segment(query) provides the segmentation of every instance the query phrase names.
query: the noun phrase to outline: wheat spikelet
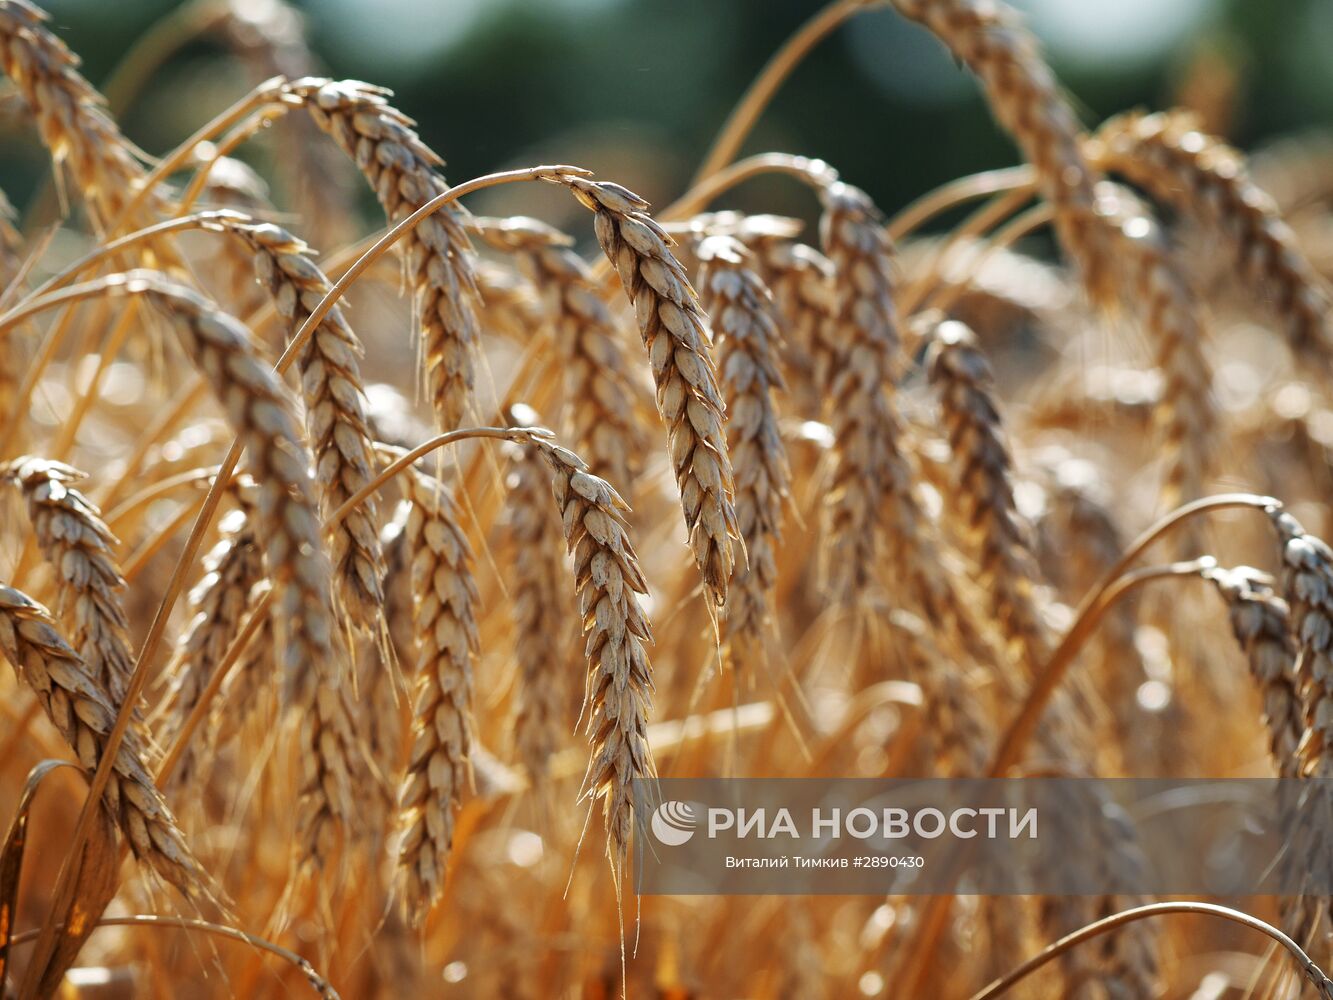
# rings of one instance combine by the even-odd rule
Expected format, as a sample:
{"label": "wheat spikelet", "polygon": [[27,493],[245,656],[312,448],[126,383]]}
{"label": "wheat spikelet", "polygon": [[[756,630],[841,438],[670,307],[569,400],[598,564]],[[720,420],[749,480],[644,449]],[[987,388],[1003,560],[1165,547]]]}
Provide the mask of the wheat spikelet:
{"label": "wheat spikelet", "polygon": [[[104,689],[77,654],[60,635],[47,611],[17,590],[0,585],[0,647],[22,681],[34,691],[49,719],[70,747],[80,765],[89,772],[96,769],[117,715]],[[147,769],[143,747],[133,727],[123,735],[103,799],[137,857],[187,897],[203,900],[215,897],[211,881],[190,850],[175,819]]]}
{"label": "wheat spikelet", "polygon": [[85,478],[85,474],[65,464],[24,456],[0,467],[0,482],[11,481],[23,492],[37,545],[54,570],[59,584],[57,610],[73,624],[72,639],[83,661],[101,688],[110,696],[112,708],[120,709],[135,662],[126,635],[127,621],[124,605],[125,583],[113,551],[117,543],[96,506],[71,484]]}
{"label": "wheat spikelet", "polygon": [[[0,64],[32,111],[43,140],[57,164],[65,166],[101,230],[118,220],[133,198],[144,173],[131,146],[105,111],[103,98],[78,71],[79,59],[45,27],[46,14],[23,0],[0,0]],[[151,192],[134,219],[128,220],[132,228],[152,223],[165,202],[158,192]]]}
{"label": "wheat spikelet", "polygon": [[893,5],[903,14],[927,27],[980,79],[993,114],[1015,140],[1036,171],[1042,192],[1054,209],[1056,229],[1063,247],[1078,264],[1093,300],[1102,304],[1112,302],[1111,252],[1095,209],[1094,186],[1096,175],[1080,147],[1082,128],[1048,65],[1043,61],[1035,39],[1019,24],[1013,9],[999,0],[892,0]]}
{"label": "wheat spikelet", "polygon": [[407,475],[406,486],[410,507],[406,528],[414,596],[413,615],[418,651],[412,751],[399,802],[403,832],[398,851],[406,888],[406,902],[414,922],[419,924],[442,890],[452,842],[455,810],[468,779],[471,732],[472,665],[479,642],[474,610],[478,597],[470,566],[472,551],[458,524],[458,511],[442,483],[412,468]]}
{"label": "wheat spikelet", "polygon": [[640,471],[648,440],[624,345],[611,313],[602,300],[590,268],[570,246],[571,238],[535,219],[514,216],[482,230],[484,239],[516,256],[519,264],[542,298],[546,314],[552,318],[557,349],[563,360],[570,440],[596,474],[615,483],[631,485]]}
{"label": "wheat spikelet", "polygon": [[1260,690],[1271,755],[1280,777],[1297,777],[1300,773],[1299,749],[1305,727],[1296,660],[1296,645],[1292,637],[1288,604],[1273,594],[1270,582],[1261,574],[1245,566],[1230,570],[1218,569],[1207,574],[1227,606],[1233,633],[1247,658],[1251,674]]}
{"label": "wheat spikelet", "polygon": [[783,511],[789,495],[791,476],[773,394],[785,389],[777,358],[780,341],[778,319],[770,291],[755,270],[755,259],[739,241],[726,235],[706,238],[696,250],[701,267],[698,280],[702,304],[711,317],[714,334],[719,339],[718,362],[729,414],[727,430],[735,480],[735,509],[747,555],[748,564],[735,574],[726,623],[725,634],[740,646],[758,644],[771,622],[771,595],[777,581],[777,547],[780,543]]}
{"label": "wheat spikelet", "polygon": [[[321,507],[326,516],[369,482],[373,470],[372,445],[366,417],[367,406],[358,361],[364,349],[337,305],[324,316],[298,355],[307,431],[315,456],[316,479],[321,491]],[[256,277],[268,291],[289,328],[289,336],[295,334],[332,286],[313,260],[306,245],[280,226],[224,220],[218,225],[240,237],[253,252]],[[372,497],[344,516],[330,532],[331,557],[343,604],[359,624],[370,628],[382,613],[384,569],[379,546],[376,505]]]}
{"label": "wheat spikelet", "polygon": [[634,824],[634,782],[651,779],[655,773],[646,730],[653,689],[651,667],[643,644],[651,641],[651,627],[639,601],[648,588],[626,531],[623,512],[629,508],[609,484],[590,473],[578,455],[536,436],[531,441],[551,468],[553,489],[573,567],[584,633],[588,669],[583,715],[592,750],[584,781],[585,796],[603,799],[609,851],[615,870],[622,873]]}
{"label": "wheat spikelet", "polygon": [[579,177],[563,177],[560,181],[570,187],[582,204],[595,213],[595,231],[602,250],[617,271],[623,288],[633,305],[657,389],[658,410],[667,427],[669,451],[678,486],[691,548],[713,606],[724,606],[734,562],[733,542],[739,531],[733,504],[733,475],[723,425],[724,404],[716,383],[715,370],[708,346],[708,326],[683,269],[671,251],[672,239],[646,214],[647,202],[620,186]]}
{"label": "wheat spikelet", "polygon": [[[426,219],[404,240],[404,252],[420,325],[428,394],[441,427],[457,427],[468,410],[473,392],[478,333],[475,305],[478,294],[473,273],[472,250],[462,223],[463,208],[448,206]],[[301,99],[315,120],[355,162],[375,192],[389,222],[397,222],[448,188],[438,169],[443,162],[411,129],[412,121],[387,103],[388,91],[357,82],[307,78],[291,85],[290,92]]]}
{"label": "wheat spikelet", "polygon": [[519,670],[519,701],[514,727],[518,757],[528,771],[532,787],[540,793],[549,788],[545,779],[551,755],[560,748],[571,721],[567,716],[573,701],[569,670],[570,635],[563,530],[552,508],[549,474],[541,459],[531,448],[514,447],[508,494],[509,520],[508,535],[514,554],[515,579],[510,587],[515,636],[514,650]]}
{"label": "wheat spikelet", "polygon": [[[164,673],[171,683],[167,694],[172,732],[179,732],[239,630],[248,607],[251,590],[263,575],[263,561],[252,512],[243,506],[219,522],[221,538],[204,560],[204,575],[187,596],[189,623]],[[200,757],[200,745],[191,743],[183,754],[171,778],[176,785],[188,785],[195,764]]]}
{"label": "wheat spikelet", "polygon": [[1120,173],[1152,196],[1216,230],[1235,256],[1236,265],[1256,297],[1269,303],[1276,319],[1282,323],[1294,350],[1328,370],[1333,360],[1333,337],[1329,317],[1333,304],[1327,289],[1298,246],[1295,236],[1282,219],[1273,200],[1251,180],[1241,154],[1199,130],[1197,119],[1186,112],[1147,115],[1129,114],[1109,119],[1098,131],[1094,151],[1105,168]]}

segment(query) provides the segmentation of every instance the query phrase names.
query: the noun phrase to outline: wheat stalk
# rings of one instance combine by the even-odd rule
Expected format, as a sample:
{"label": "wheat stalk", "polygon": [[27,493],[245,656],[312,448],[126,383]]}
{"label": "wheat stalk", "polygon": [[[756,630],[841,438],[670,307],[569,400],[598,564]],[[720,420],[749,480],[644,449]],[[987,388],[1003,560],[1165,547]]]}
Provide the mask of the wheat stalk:
{"label": "wheat stalk", "polygon": [[[358,361],[364,349],[339,308],[334,306],[315,328],[297,356],[309,438],[314,451],[316,478],[321,494],[321,507],[326,516],[369,482],[373,467],[373,449],[366,417],[367,406]],[[299,330],[332,286],[313,260],[305,244],[280,226],[223,219],[217,225],[241,238],[253,253],[256,278],[269,293],[288,326],[289,338]],[[371,497],[343,517],[330,532],[331,558],[343,605],[360,625],[371,627],[382,615],[384,568],[379,546],[376,505]]]}
{"label": "wheat stalk", "polygon": [[[452,204],[423,221],[406,237],[404,254],[420,326],[429,396],[441,428],[456,428],[472,403],[478,334],[475,311],[478,292],[473,274],[472,251],[463,223],[464,209]],[[389,91],[354,81],[305,79],[292,84],[289,93],[301,99],[315,120],[356,163],[378,198],[388,220],[396,223],[448,188],[438,169],[443,161],[421,141],[408,118],[388,104]]]}
{"label": "wheat stalk", "polygon": [[671,251],[673,241],[646,212],[647,202],[618,185],[570,176],[559,178],[594,215],[596,234],[604,254],[616,270],[634,309],[657,389],[657,406],[668,431],[669,453],[679,489],[689,541],[713,607],[724,607],[735,558],[732,541],[740,533],[733,504],[733,474],[723,426],[724,406],[708,344],[708,325],[683,269]]}
{"label": "wheat stalk", "polygon": [[1111,303],[1114,290],[1111,268],[1112,254],[1096,212],[1094,190],[1097,175],[1081,149],[1081,127],[1050,68],[1042,58],[1035,40],[1018,22],[1015,12],[1000,0],[890,0],[901,13],[927,27],[980,79],[993,114],[1013,137],[1035,169],[1041,190],[1055,211],[1055,224],[1061,243],[1080,268],[1084,282],[1096,303]]}
{"label": "wheat stalk", "polygon": [[627,487],[637,479],[647,447],[647,438],[624,344],[608,306],[602,300],[592,270],[570,246],[572,238],[535,219],[512,217],[484,227],[481,235],[490,243],[514,255],[543,300],[546,314],[551,317],[557,349],[563,360],[570,440],[596,474]]}
{"label": "wheat stalk", "polygon": [[55,572],[58,584],[57,612],[71,621],[73,641],[84,663],[110,698],[113,708],[120,708],[135,661],[128,644],[124,599],[126,586],[114,550],[118,542],[101,517],[101,511],[71,484],[86,478],[85,473],[64,464],[28,456],[0,466],[0,482],[9,482],[21,489],[39,548]]}
{"label": "wheat stalk", "polygon": [[755,259],[738,240],[728,236],[711,236],[701,242],[696,252],[700,265],[698,282],[702,305],[711,317],[715,337],[719,339],[718,362],[729,415],[727,430],[735,480],[735,511],[749,562],[734,575],[724,633],[739,647],[755,647],[771,625],[772,593],[777,582],[777,548],[780,543],[784,507],[789,499],[791,476],[773,394],[786,388],[778,366],[779,318],[769,290],[755,269]]}
{"label": "wheat stalk", "polygon": [[472,741],[471,728],[472,666],[479,642],[475,612],[477,589],[470,570],[472,551],[459,525],[457,508],[442,483],[412,468],[405,479],[410,509],[406,527],[414,601],[413,620],[418,652],[412,751],[399,798],[402,832],[398,853],[406,888],[406,901],[414,923],[419,925],[442,891],[452,842],[455,810],[469,775],[468,759]]}
{"label": "wheat stalk", "polygon": [[[117,714],[105,690],[78,655],[61,636],[47,610],[11,587],[0,586],[0,645],[21,680],[34,691],[49,719],[70,747],[77,761],[90,774],[95,771]],[[122,738],[102,799],[137,857],[187,897],[202,901],[216,898],[212,882],[193,855],[177,823],[145,764],[145,749],[133,727]]]}
{"label": "wheat stalk", "polygon": [[610,857],[617,873],[623,872],[634,821],[634,782],[652,779],[655,772],[646,730],[653,689],[651,667],[643,644],[651,641],[651,627],[639,600],[648,588],[625,528],[624,513],[629,508],[609,484],[589,472],[586,464],[575,453],[534,435],[531,441],[551,469],[553,488],[573,566],[585,641],[588,670],[583,715],[592,750],[583,785],[585,796],[603,799]]}
{"label": "wheat stalk", "polygon": [[1251,180],[1242,156],[1222,142],[1201,132],[1196,119],[1186,112],[1150,114],[1127,114],[1110,119],[1097,131],[1094,152],[1105,168],[1121,174],[1154,197],[1215,230],[1234,256],[1236,266],[1256,297],[1269,303],[1275,318],[1282,324],[1294,350],[1327,370],[1333,362],[1333,334],[1328,323],[1333,304],[1326,286],[1309,263],[1271,198]]}

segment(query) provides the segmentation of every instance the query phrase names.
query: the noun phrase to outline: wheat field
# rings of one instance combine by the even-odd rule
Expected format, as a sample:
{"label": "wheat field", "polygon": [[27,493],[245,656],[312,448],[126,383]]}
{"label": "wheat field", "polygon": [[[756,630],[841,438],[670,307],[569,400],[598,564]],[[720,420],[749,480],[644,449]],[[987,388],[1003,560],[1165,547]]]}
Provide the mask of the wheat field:
{"label": "wheat field", "polygon": [[[1299,137],[1247,158],[1182,106],[1085,121],[1019,17],[999,0],[834,0],[764,66],[675,202],[649,206],[629,176],[598,176],[570,159],[445,180],[446,136],[421,135],[387,88],[318,76],[300,35],[261,26],[231,55],[258,84],[167,151],[137,148],[44,13],[26,0],[0,0],[0,56],[21,138],[49,155],[53,226],[0,204],[0,615],[0,910],[0,996],[221,997],[789,998],[878,997],[1333,998],[1333,900],[1317,896],[1198,899],[1103,896],[641,896],[634,894],[635,782],[665,776],[871,777],[936,776],[1333,777],[1333,422],[1333,178],[1326,141]],[[757,151],[751,133],[787,76],[839,26],[871,10],[917,23],[916,44],[946,47],[1013,143],[1015,166],[962,176],[915,200],[881,205],[812,149]],[[819,223],[729,207],[734,190],[764,176],[799,190]],[[576,214],[568,231],[506,207],[534,184]],[[243,157],[256,142],[276,143],[283,200]],[[1329,830],[1289,843],[1297,863],[1326,872]],[[1100,865],[1132,848],[1110,832],[1071,862]],[[378,229],[360,227],[354,184],[380,208]]]}

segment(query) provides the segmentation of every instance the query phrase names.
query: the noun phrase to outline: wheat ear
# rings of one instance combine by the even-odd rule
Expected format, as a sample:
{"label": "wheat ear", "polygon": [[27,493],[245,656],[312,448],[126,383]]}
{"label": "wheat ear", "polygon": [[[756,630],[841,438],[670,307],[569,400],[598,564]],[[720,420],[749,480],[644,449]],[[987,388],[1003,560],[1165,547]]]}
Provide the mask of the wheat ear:
{"label": "wheat ear", "polygon": [[1295,351],[1319,364],[1327,373],[1333,365],[1333,337],[1329,317],[1333,307],[1327,287],[1301,251],[1295,236],[1281,217],[1273,200],[1250,178],[1242,155],[1222,142],[1200,131],[1196,119],[1186,112],[1150,114],[1127,114],[1110,119],[1097,131],[1094,150],[1105,169],[1119,173],[1157,199],[1215,230],[1234,254],[1236,266],[1256,297],[1269,302],[1276,319],[1281,323]]}
{"label": "wheat ear", "polygon": [[67,465],[33,457],[23,457],[0,467],[0,482],[11,481],[24,495],[37,544],[59,580],[57,611],[72,622],[73,641],[84,662],[118,710],[123,700],[134,663],[126,632],[127,620],[124,603],[126,585],[113,551],[117,543],[96,506],[71,484],[86,477],[82,472]]}
{"label": "wheat ear", "polygon": [[[46,28],[47,14],[23,0],[0,0],[0,63],[35,116],[43,140],[56,163],[66,167],[79,191],[83,194],[100,228],[104,229],[119,219],[134,197],[144,174],[132,147],[105,110],[103,98],[79,72],[79,58]],[[128,220],[133,228],[154,222],[165,202],[158,192],[150,192],[137,219]]]}
{"label": "wheat ear", "polygon": [[[373,450],[366,414],[367,405],[358,362],[364,349],[338,306],[334,306],[315,328],[297,358],[306,417],[306,428],[314,453],[322,510],[327,516],[368,483],[373,472]],[[276,225],[223,220],[218,225],[241,238],[253,253],[256,278],[268,291],[293,336],[332,287],[303,242]],[[331,558],[343,605],[360,625],[371,628],[382,614],[384,569],[378,535],[376,503],[370,498],[348,513],[330,531]]]}
{"label": "wheat ear", "polygon": [[[70,747],[80,765],[90,773],[96,769],[117,714],[106,693],[80,657],[61,637],[47,610],[12,588],[0,585],[0,646],[21,680],[33,690],[51,722]],[[123,735],[102,799],[138,858],[186,896],[203,901],[217,897],[211,881],[190,850],[181,831],[145,763],[145,751],[133,727]]]}
{"label": "wheat ear", "polygon": [[531,449],[516,445],[512,450],[512,471],[507,499],[509,510],[508,536],[514,553],[514,580],[509,589],[513,600],[514,648],[520,679],[518,707],[514,724],[517,755],[529,773],[532,787],[540,793],[551,786],[545,781],[551,756],[559,749],[572,721],[567,716],[574,702],[569,665],[571,631],[562,524],[551,505],[550,475],[540,457]]}
{"label": "wheat ear", "polygon": [[1056,230],[1063,246],[1078,265],[1095,302],[1110,303],[1115,291],[1111,268],[1112,255],[1095,208],[1094,185],[1097,178],[1081,147],[1081,126],[1032,35],[1020,24],[1014,10],[1001,0],[891,0],[902,14],[930,29],[980,80],[992,111],[1035,168],[1042,193],[1054,209]]}
{"label": "wheat ear", "polygon": [[569,438],[596,474],[616,483],[632,484],[640,471],[647,441],[623,341],[608,306],[602,301],[591,269],[571,247],[571,238],[537,220],[519,217],[506,219],[483,230],[484,239],[514,255],[543,300],[547,314],[552,317],[557,348],[564,360],[564,393],[568,402]]}
{"label": "wheat ear", "polygon": [[616,269],[623,287],[633,305],[656,385],[658,410],[667,428],[669,452],[678,485],[691,548],[713,606],[724,606],[734,562],[733,541],[740,534],[733,503],[733,474],[724,431],[724,406],[708,344],[708,324],[683,269],[670,249],[674,242],[647,213],[647,202],[619,185],[566,176],[560,179],[595,216],[595,232],[604,254]]}
{"label": "wheat ear", "polygon": [[738,240],[728,236],[711,236],[701,242],[697,250],[701,303],[711,317],[715,337],[719,339],[718,362],[729,415],[727,430],[735,480],[735,509],[749,562],[735,574],[724,634],[741,647],[758,645],[770,624],[772,593],[777,581],[777,554],[785,505],[789,496],[791,475],[773,394],[786,389],[778,363],[779,320],[771,293],[757,272],[755,258]]}
{"label": "wheat ear", "polygon": [[1145,212],[1133,210],[1124,200],[1116,199],[1104,210],[1115,247],[1123,259],[1128,286],[1125,294],[1155,342],[1157,364],[1165,382],[1157,409],[1165,440],[1168,466],[1164,503],[1169,509],[1203,495],[1214,458],[1220,418],[1212,389],[1212,369],[1208,359],[1202,307],[1181,272],[1159,227]]}
{"label": "wheat ear", "polygon": [[412,751],[399,799],[402,833],[398,851],[406,889],[406,901],[414,923],[419,924],[442,891],[453,837],[455,811],[469,775],[473,662],[479,642],[475,610],[478,597],[471,570],[472,551],[458,523],[458,510],[442,483],[412,468],[405,481],[410,508],[406,528],[414,596],[413,619],[418,653]]}
{"label": "wheat ear", "polygon": [[[463,223],[464,209],[452,204],[423,221],[404,239],[406,263],[422,338],[428,392],[439,424],[446,430],[457,426],[469,409],[474,385],[478,333],[475,309],[478,293],[473,273],[472,250]],[[354,161],[374,191],[390,223],[399,221],[449,187],[438,170],[443,161],[419,139],[410,119],[387,103],[388,91],[358,82],[305,79],[292,84],[290,92],[301,99],[315,120]]]}
{"label": "wheat ear", "polygon": [[333,649],[333,619],[330,604],[330,571],[322,543],[309,453],[298,431],[293,403],[286,389],[255,351],[246,328],[193,290],[165,281],[152,272],[133,272],[126,277],[125,290],[142,294],[170,323],[184,349],[211,386],[248,455],[248,468],[257,485],[257,526],[264,545],[265,556],[279,593],[275,613],[285,632],[282,655],[287,691],[303,704],[308,704],[315,677],[340,677],[343,671]]}
{"label": "wheat ear", "polygon": [[1261,692],[1264,722],[1268,732],[1270,752],[1279,776],[1287,778],[1300,776],[1301,768],[1299,750],[1305,726],[1296,658],[1296,645],[1291,632],[1290,611],[1287,603],[1273,593],[1270,581],[1261,574],[1246,567],[1218,569],[1207,574],[1227,606],[1233,634],[1247,658],[1251,674]]}
{"label": "wheat ear", "polygon": [[[243,507],[229,513],[220,523],[221,538],[204,560],[204,575],[188,595],[189,624],[164,672],[171,685],[167,695],[172,729],[178,732],[196,706],[203,691],[240,628],[248,608],[250,591],[264,574],[263,560],[253,514]],[[190,743],[172,774],[172,782],[178,786],[189,785],[193,766],[200,757],[200,744]]]}
{"label": "wheat ear", "polygon": [[586,797],[603,799],[610,857],[618,873],[623,871],[634,823],[634,782],[652,779],[655,772],[646,732],[653,688],[651,667],[643,644],[651,641],[651,626],[640,604],[640,595],[647,594],[647,585],[627,533],[624,514],[629,508],[609,484],[589,472],[586,464],[573,452],[535,436],[532,444],[551,468],[554,497],[560,512],[567,546],[571,555],[583,627],[588,670],[583,715],[592,750],[583,785]]}

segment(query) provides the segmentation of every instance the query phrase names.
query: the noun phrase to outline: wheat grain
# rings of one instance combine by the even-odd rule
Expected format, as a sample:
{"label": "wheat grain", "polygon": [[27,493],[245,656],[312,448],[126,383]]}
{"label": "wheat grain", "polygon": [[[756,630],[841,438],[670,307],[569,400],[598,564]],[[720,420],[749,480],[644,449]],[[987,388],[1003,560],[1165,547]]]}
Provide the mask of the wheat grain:
{"label": "wheat grain", "polygon": [[657,389],[658,410],[667,427],[669,452],[680,494],[690,545],[713,607],[724,607],[734,563],[733,540],[739,533],[733,502],[733,475],[723,427],[724,404],[719,391],[708,343],[708,326],[683,269],[671,251],[672,241],[646,212],[647,202],[618,185],[571,176],[561,178],[584,206],[595,213],[595,230],[601,249],[615,268],[634,309]]}
{"label": "wheat grain", "polygon": [[120,709],[135,661],[126,635],[127,621],[124,605],[125,584],[114,552],[118,542],[102,519],[100,510],[71,484],[84,479],[85,474],[65,464],[24,456],[0,467],[0,482],[9,481],[22,490],[37,543],[59,582],[57,612],[71,621],[73,641],[84,663],[109,697],[113,709]]}
{"label": "wheat grain", "polygon": [[455,812],[469,774],[468,758],[471,746],[472,666],[479,642],[475,612],[478,594],[470,569],[472,550],[458,524],[458,511],[444,485],[414,468],[407,473],[406,490],[411,507],[406,527],[414,600],[413,618],[418,650],[413,746],[399,801],[403,834],[397,851],[406,886],[406,900],[413,922],[419,925],[441,892],[452,843]]}
{"label": "wheat grain", "polygon": [[783,512],[789,496],[791,476],[773,395],[786,388],[778,366],[779,321],[770,291],[755,270],[755,259],[738,240],[728,236],[711,236],[698,246],[700,303],[711,316],[715,339],[719,337],[718,362],[729,415],[727,430],[735,480],[735,508],[748,563],[735,574],[724,633],[739,647],[756,647],[771,624],[772,593],[777,582],[777,548],[780,544]]}
{"label": "wheat grain", "polygon": [[[373,470],[372,445],[366,417],[367,406],[358,361],[364,349],[339,308],[335,305],[314,329],[297,357],[306,415],[306,428],[314,451],[316,479],[321,491],[321,507],[326,516],[368,483]],[[252,251],[257,280],[266,288],[288,326],[289,338],[298,331],[332,286],[313,260],[305,244],[281,227],[223,219],[218,225],[241,238]],[[360,625],[372,629],[382,613],[384,569],[379,546],[376,505],[372,497],[344,516],[330,532],[331,558],[343,605]]]}
{"label": "wheat grain", "polygon": [[651,667],[643,644],[651,641],[651,627],[640,603],[640,595],[647,594],[647,584],[627,534],[624,518],[627,505],[609,484],[590,473],[578,455],[536,436],[531,441],[552,470],[553,488],[573,566],[583,627],[588,670],[583,715],[592,750],[583,785],[585,796],[603,799],[610,857],[617,873],[622,873],[634,824],[634,782],[651,779],[655,772],[646,730],[653,689]]}
{"label": "wheat grain", "polygon": [[534,219],[513,217],[483,229],[485,239],[513,254],[543,300],[545,311],[552,319],[557,349],[563,361],[569,439],[597,475],[630,489],[641,469],[647,445],[646,428],[622,338],[609,309],[602,300],[590,268],[570,247],[570,237]]}
{"label": "wheat grain", "polygon": [[[77,654],[62,638],[46,609],[10,587],[0,585],[0,645],[21,680],[34,691],[49,719],[70,747],[80,765],[90,773],[97,768],[117,714],[106,692]],[[133,728],[124,733],[102,798],[138,858],[185,896],[202,901],[216,898],[212,882],[193,855],[175,819],[147,769],[143,745]]]}
{"label": "wheat grain", "polygon": [[1273,200],[1251,180],[1240,153],[1200,131],[1195,117],[1180,112],[1150,115],[1130,114],[1110,119],[1097,131],[1095,151],[1105,168],[1120,173],[1154,197],[1212,228],[1222,237],[1221,242],[1234,253],[1236,266],[1256,297],[1269,303],[1274,317],[1282,324],[1294,350],[1323,367],[1326,375],[1333,360],[1333,337],[1328,318],[1333,307],[1327,289],[1301,251],[1295,237],[1281,217]]}
{"label": "wheat grain", "polygon": [[1035,40],[1018,22],[1015,11],[1000,0],[890,0],[901,13],[927,27],[980,79],[993,114],[1013,137],[1035,169],[1042,192],[1055,210],[1055,225],[1062,244],[1080,268],[1083,280],[1096,303],[1110,303],[1115,292],[1111,271],[1112,253],[1096,213],[1094,187],[1097,176],[1081,149],[1081,126],[1049,67],[1042,58]]}
{"label": "wheat grain", "polygon": [[[404,254],[421,332],[428,394],[442,429],[455,428],[467,413],[473,393],[478,332],[475,310],[478,293],[473,273],[472,250],[462,222],[464,209],[452,204],[421,222],[405,240]],[[289,93],[300,98],[316,122],[351,156],[376,194],[389,222],[397,222],[448,188],[438,168],[443,161],[419,139],[411,120],[388,104],[389,91],[357,82],[307,78],[293,83]]]}
{"label": "wheat grain", "polygon": [[526,346],[536,338],[549,336],[546,313],[532,284],[513,269],[488,261],[480,261],[477,266],[475,275],[482,303],[479,324],[484,334],[495,333],[520,346]]}

